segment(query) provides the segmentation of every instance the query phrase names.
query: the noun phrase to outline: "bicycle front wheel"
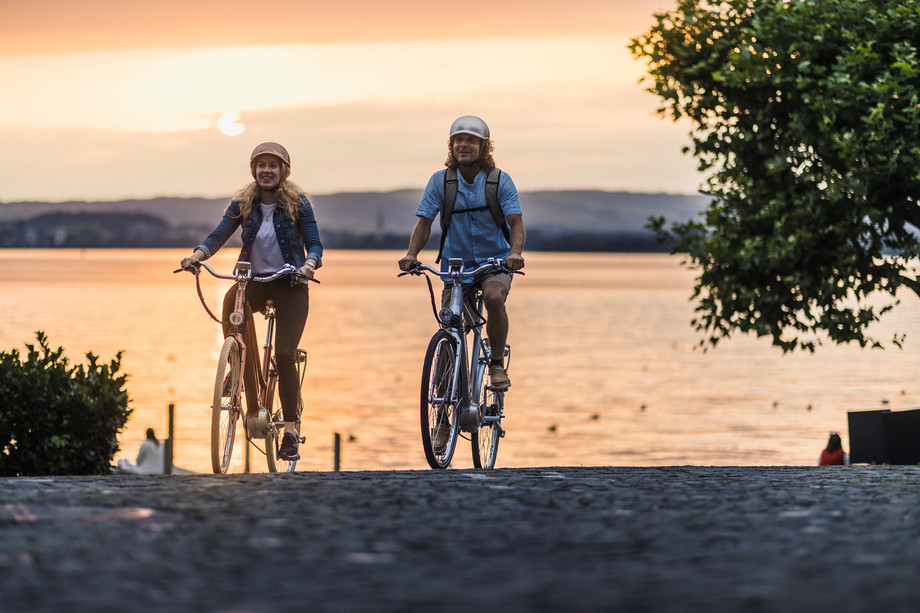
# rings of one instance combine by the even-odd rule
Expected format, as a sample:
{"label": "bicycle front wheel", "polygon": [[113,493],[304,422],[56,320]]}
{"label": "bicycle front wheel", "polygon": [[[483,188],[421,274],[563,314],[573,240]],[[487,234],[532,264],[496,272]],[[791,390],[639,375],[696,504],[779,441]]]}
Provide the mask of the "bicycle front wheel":
{"label": "bicycle front wheel", "polygon": [[241,413],[242,401],[242,386],[240,385],[242,377],[242,368],[239,345],[235,338],[227,337],[221,351],[216,374],[212,407],[211,434],[211,451],[212,469],[215,474],[225,474],[229,466],[233,448],[237,419]]}
{"label": "bicycle front wheel", "polygon": [[442,469],[449,467],[456,445],[459,428],[459,421],[455,404],[452,401],[453,391],[453,378],[456,360],[456,341],[442,329],[433,336],[427,349],[422,373],[420,403],[421,431],[424,453],[431,468]]}
{"label": "bicycle front wheel", "polygon": [[483,373],[481,378],[480,409],[483,420],[477,431],[471,438],[473,463],[476,468],[490,469],[494,468],[502,432],[500,423],[503,407],[503,392],[492,389],[490,376],[487,364],[483,366]]}

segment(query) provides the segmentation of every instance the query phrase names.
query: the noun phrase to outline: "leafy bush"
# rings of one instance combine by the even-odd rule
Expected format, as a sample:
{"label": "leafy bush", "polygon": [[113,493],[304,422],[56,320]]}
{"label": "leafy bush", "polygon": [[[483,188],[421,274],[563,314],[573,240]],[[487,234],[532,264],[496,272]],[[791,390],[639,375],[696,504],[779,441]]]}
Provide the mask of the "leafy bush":
{"label": "leafy bush", "polygon": [[88,365],[70,366],[62,347],[52,351],[44,332],[37,331],[38,347],[27,343],[28,355],[23,362],[17,350],[0,353],[0,476],[33,475],[81,475],[110,473],[113,456],[118,450],[118,436],[132,411],[128,406],[129,400],[125,387],[126,375],[117,375],[121,365],[121,352],[108,364],[100,364],[95,354],[87,353]]}

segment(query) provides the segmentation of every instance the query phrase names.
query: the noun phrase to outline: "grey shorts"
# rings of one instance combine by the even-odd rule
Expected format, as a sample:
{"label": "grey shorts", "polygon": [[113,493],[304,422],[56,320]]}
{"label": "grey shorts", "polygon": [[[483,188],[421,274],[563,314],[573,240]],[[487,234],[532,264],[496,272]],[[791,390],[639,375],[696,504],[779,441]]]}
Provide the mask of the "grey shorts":
{"label": "grey shorts", "polygon": [[[484,287],[488,283],[496,282],[502,285],[506,289],[506,294],[510,292],[513,275],[509,273],[489,273],[481,276],[471,283],[464,285],[464,296],[472,311],[473,305],[473,301],[477,291]],[[452,288],[452,283],[445,283],[442,293],[441,300],[442,307],[449,305]]]}

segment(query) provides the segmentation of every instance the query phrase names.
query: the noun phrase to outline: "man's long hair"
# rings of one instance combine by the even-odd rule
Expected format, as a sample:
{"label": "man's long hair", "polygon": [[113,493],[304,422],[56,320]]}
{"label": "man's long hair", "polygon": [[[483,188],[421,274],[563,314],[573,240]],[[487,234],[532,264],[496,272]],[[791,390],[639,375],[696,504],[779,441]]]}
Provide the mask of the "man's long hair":
{"label": "man's long hair", "polygon": [[[281,174],[281,180],[275,192],[276,201],[282,205],[290,218],[296,221],[298,217],[298,211],[301,203],[300,195],[305,195],[310,202],[309,197],[303,189],[295,183],[288,180],[290,173],[290,167],[283,163]],[[245,220],[250,213],[255,203],[260,200],[260,189],[257,183],[254,181],[236,192],[233,199],[240,203],[240,217]]]}
{"label": "man's long hair", "polygon": [[[480,139],[481,143],[479,161],[481,165],[481,169],[487,173],[494,169],[496,165],[493,158],[493,153],[494,147],[491,140]],[[449,168],[458,168],[459,164],[454,157],[452,147],[454,137],[451,137],[448,142],[448,156],[445,162],[445,166]]]}

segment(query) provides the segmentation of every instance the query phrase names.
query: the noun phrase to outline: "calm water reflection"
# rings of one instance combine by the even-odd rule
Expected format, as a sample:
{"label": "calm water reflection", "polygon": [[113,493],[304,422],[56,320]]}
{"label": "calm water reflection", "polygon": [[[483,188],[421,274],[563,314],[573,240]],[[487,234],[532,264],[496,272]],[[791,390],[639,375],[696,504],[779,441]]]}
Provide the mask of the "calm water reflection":
{"label": "calm water reflection", "polygon": [[[525,277],[516,279],[510,298],[513,388],[507,398],[507,434],[499,454],[498,466],[583,465],[746,465],[813,464],[831,429],[841,431],[846,445],[846,411],[880,408],[911,408],[920,404],[920,385],[916,384],[920,349],[918,300],[906,297],[879,333],[884,338],[896,330],[909,333],[904,350],[862,350],[851,347],[824,347],[815,355],[783,355],[765,342],[739,337],[706,354],[692,349],[698,338],[690,327],[692,273],[666,255],[530,253]],[[123,436],[121,457],[133,458],[148,426],[165,436],[168,403],[176,404],[177,465],[208,472],[209,403],[220,340],[219,329],[200,307],[191,275],[172,273],[185,250],[103,251],[0,251],[6,283],[0,301],[5,316],[0,322],[0,348],[23,348],[39,328],[76,363],[90,350],[107,360],[121,349],[134,413]],[[418,383],[423,351],[435,326],[425,284],[418,278],[397,278],[396,252],[330,251],[318,276],[323,284],[311,287],[311,312],[302,344],[309,352],[303,470],[331,470],[334,432],[342,435],[342,469],[426,468],[418,437]],[[203,278],[206,299],[215,308],[228,284]],[[453,466],[471,467],[469,444],[462,441]],[[237,253],[230,250],[213,259],[219,268],[230,270]],[[262,458],[253,457],[253,470],[264,471]],[[233,471],[242,471],[240,446]]]}

